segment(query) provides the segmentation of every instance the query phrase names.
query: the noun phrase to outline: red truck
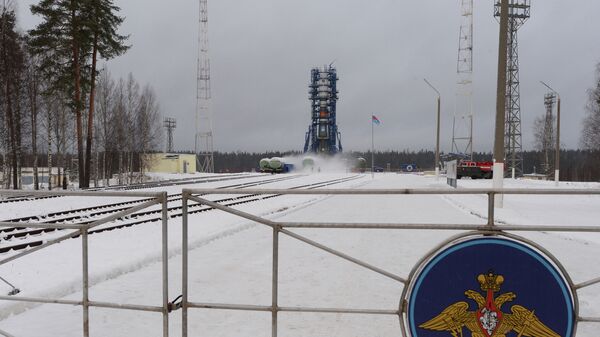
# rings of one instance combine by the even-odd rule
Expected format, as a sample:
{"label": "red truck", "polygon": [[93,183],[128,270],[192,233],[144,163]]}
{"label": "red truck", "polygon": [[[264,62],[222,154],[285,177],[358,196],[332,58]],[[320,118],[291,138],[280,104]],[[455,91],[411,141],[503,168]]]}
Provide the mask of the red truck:
{"label": "red truck", "polygon": [[491,179],[493,175],[493,162],[489,161],[469,161],[463,160],[458,163],[457,168],[457,179],[461,179],[463,177],[471,177],[471,179]]}

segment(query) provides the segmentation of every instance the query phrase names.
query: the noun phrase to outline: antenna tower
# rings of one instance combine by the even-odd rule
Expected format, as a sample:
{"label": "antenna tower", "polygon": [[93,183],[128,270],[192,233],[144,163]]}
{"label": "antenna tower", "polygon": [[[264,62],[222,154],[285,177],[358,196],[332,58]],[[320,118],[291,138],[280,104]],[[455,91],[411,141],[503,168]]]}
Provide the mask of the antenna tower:
{"label": "antenna tower", "polygon": [[[507,70],[505,124],[505,139],[504,139],[506,170],[504,175],[522,176],[523,172],[522,140],[521,123],[520,94],[519,68],[518,53],[518,29],[530,18],[530,0],[509,0],[509,21],[507,55]],[[500,1],[496,0],[494,8],[494,16],[499,19],[501,7]]]}
{"label": "antenna tower", "polygon": [[467,155],[472,161],[473,151],[473,66],[473,0],[461,0],[461,24],[459,36],[459,42],[457,68],[457,83],[455,103],[455,112],[453,121],[452,144],[452,152]]}
{"label": "antenna tower", "polygon": [[172,118],[165,118],[163,124],[163,125],[167,130],[167,145],[166,152],[169,153],[173,152],[174,143],[173,142],[173,134],[174,130],[176,127],[176,119]]}
{"label": "antenna tower", "polygon": [[546,114],[544,120],[544,127],[542,137],[542,148],[544,156],[544,161],[543,165],[544,173],[549,176],[554,171],[553,167],[552,158],[554,147],[555,138],[554,137],[554,118],[553,113],[554,109],[554,105],[556,102],[556,95],[551,92],[544,95],[544,104],[546,108]]}
{"label": "antenna tower", "polygon": [[198,47],[197,82],[197,97],[195,129],[195,151],[197,158],[197,166],[199,172],[210,173],[214,173],[213,140],[213,132],[211,102],[210,69],[210,63],[208,51],[209,47],[208,40],[208,11],[207,0],[199,0],[199,24]]}

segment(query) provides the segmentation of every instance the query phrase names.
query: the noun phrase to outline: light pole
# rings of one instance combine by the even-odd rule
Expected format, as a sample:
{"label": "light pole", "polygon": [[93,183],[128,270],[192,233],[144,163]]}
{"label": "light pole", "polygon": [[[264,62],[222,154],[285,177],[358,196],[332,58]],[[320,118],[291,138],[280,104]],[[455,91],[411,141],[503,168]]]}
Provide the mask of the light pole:
{"label": "light pole", "polygon": [[541,80],[540,83],[546,87],[551,91],[557,96],[557,119],[556,134],[555,157],[555,175],[554,179],[555,181],[555,185],[558,186],[559,184],[559,175],[560,153],[560,121],[561,103],[561,99],[559,93],[557,92],[547,84]]}
{"label": "light pole", "polygon": [[[506,92],[507,86],[507,71],[509,18],[509,0],[501,0],[500,5],[500,20],[498,58],[497,85],[496,110],[494,142],[494,148],[493,185],[494,189],[503,189],[505,151],[504,149],[505,133]],[[503,194],[500,194],[495,197],[495,206],[499,208],[503,208]]]}
{"label": "light pole", "polygon": [[439,180],[439,160],[440,152],[439,154],[440,138],[440,119],[441,99],[441,95],[439,91],[426,79],[424,79],[428,86],[432,88],[437,94],[437,122],[436,139],[435,162],[435,168],[436,180]]}

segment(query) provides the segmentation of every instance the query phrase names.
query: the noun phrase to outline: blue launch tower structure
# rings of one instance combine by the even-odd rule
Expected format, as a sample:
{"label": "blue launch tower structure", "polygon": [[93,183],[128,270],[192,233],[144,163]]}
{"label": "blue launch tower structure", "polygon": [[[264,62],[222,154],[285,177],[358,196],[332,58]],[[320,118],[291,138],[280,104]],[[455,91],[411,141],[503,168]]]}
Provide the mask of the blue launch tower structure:
{"label": "blue launch tower structure", "polygon": [[311,102],[311,122],[305,137],[304,153],[335,154],[342,151],[341,136],[336,123],[336,103],[338,99],[337,82],[338,79],[336,69],[331,65],[320,68],[313,68],[311,71],[311,81],[309,85],[309,99]]}

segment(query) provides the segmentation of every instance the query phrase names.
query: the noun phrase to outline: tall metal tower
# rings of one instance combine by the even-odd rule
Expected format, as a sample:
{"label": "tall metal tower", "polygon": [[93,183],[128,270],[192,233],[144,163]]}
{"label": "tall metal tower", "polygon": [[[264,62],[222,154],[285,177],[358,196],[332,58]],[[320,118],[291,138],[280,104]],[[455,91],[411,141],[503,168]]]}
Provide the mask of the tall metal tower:
{"label": "tall metal tower", "polygon": [[[518,44],[517,33],[519,28],[527,21],[530,16],[530,0],[509,0],[509,12],[508,14],[509,20],[507,58],[507,69],[505,127],[505,176],[513,175],[517,177],[522,176],[523,172],[522,139],[521,124],[520,93],[519,68],[518,53]],[[500,1],[496,0],[494,8],[494,16],[499,18],[500,14]]]}
{"label": "tall metal tower", "polygon": [[546,108],[546,113],[544,119],[544,125],[542,137],[542,149],[544,157],[543,168],[546,175],[550,176],[554,171],[552,162],[554,146],[555,137],[554,136],[554,121],[555,121],[553,113],[554,109],[554,105],[556,102],[556,95],[551,92],[544,95],[544,104]]}
{"label": "tall metal tower", "polygon": [[452,152],[465,155],[472,159],[473,151],[473,45],[473,0],[461,0],[461,24],[459,36],[459,42],[457,68],[457,84],[455,102],[455,110],[453,122],[452,143]]}
{"label": "tall metal tower", "polygon": [[197,98],[195,128],[195,151],[197,158],[197,168],[199,172],[211,173],[214,172],[213,142],[213,131],[211,101],[210,68],[210,63],[208,51],[209,47],[208,40],[208,13],[207,0],[199,0],[199,23],[197,73]]}
{"label": "tall metal tower", "polygon": [[163,126],[167,129],[167,143],[166,152],[169,153],[173,152],[174,145],[173,140],[173,134],[174,130],[176,127],[176,119],[172,118],[165,118],[163,122]]}
{"label": "tall metal tower", "polygon": [[336,103],[338,99],[337,82],[338,79],[336,69],[330,65],[322,68],[313,68],[311,71],[311,82],[309,85],[309,98],[311,101],[311,122],[305,137],[305,141],[304,152],[332,154],[342,151],[341,139],[341,135],[338,129],[336,119]]}

